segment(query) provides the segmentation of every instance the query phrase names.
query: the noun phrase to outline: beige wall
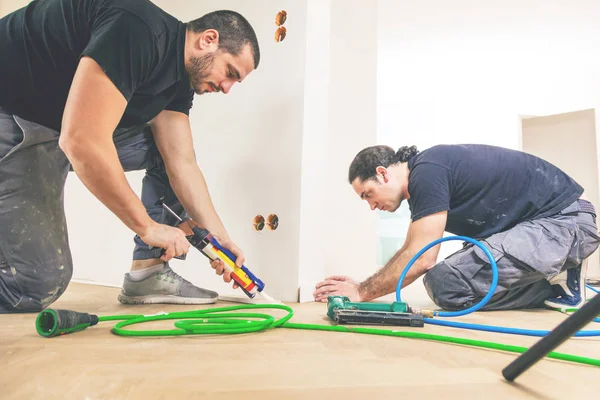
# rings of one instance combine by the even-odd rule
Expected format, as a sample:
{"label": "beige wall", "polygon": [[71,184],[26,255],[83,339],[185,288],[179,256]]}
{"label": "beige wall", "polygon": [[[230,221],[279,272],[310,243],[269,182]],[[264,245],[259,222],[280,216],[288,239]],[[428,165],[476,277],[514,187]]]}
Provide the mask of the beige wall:
{"label": "beige wall", "polygon": [[28,4],[30,2],[27,0],[0,0],[0,17],[10,13]]}
{"label": "beige wall", "polygon": [[[559,167],[575,179],[578,183],[584,187],[584,196],[594,204],[596,208],[600,209],[600,197],[597,154],[595,110],[585,110],[576,112],[540,117],[529,118],[522,120],[523,130],[522,136],[523,150],[547,160]],[[600,277],[599,251],[590,258],[588,277]]]}

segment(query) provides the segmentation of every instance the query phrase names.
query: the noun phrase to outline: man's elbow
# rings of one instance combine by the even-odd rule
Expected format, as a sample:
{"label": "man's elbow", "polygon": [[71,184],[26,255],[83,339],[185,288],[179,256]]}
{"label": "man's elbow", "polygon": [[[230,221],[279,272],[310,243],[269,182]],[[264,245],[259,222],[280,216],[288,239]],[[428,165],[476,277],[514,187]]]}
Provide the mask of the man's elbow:
{"label": "man's elbow", "polygon": [[59,148],[66,154],[71,150],[73,142],[72,138],[72,134],[68,132],[61,132],[58,142]]}
{"label": "man's elbow", "polygon": [[67,132],[62,132],[59,138],[58,143],[59,147],[65,154],[70,160],[72,156],[77,153],[77,142],[74,138],[74,134]]}
{"label": "man's elbow", "polygon": [[71,163],[77,162],[77,160],[81,160],[85,159],[86,155],[86,148],[88,147],[86,142],[80,135],[75,132],[67,131],[62,131],[59,137],[58,143],[59,147],[64,153]]}
{"label": "man's elbow", "polygon": [[426,273],[436,265],[436,260],[426,259],[421,259],[423,260],[419,260],[415,263],[415,267],[420,275],[422,275]]}

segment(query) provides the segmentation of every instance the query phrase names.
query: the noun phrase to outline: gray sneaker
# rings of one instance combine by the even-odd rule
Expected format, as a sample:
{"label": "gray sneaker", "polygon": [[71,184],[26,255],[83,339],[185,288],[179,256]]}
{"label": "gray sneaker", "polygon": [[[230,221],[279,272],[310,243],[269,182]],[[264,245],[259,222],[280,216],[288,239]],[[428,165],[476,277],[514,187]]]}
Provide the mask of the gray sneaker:
{"label": "gray sneaker", "polygon": [[159,303],[174,304],[206,304],[215,303],[218,298],[218,293],[197,287],[177,274],[165,263],[164,268],[160,271],[145,278],[139,281],[132,281],[128,273],[125,274],[122,290],[117,299],[124,304],[155,304]]}

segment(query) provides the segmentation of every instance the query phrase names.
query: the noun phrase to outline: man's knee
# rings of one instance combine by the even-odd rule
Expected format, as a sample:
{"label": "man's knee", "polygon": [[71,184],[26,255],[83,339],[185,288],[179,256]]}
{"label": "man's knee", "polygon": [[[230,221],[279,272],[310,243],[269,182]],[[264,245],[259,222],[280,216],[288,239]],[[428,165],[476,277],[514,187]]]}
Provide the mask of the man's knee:
{"label": "man's knee", "polygon": [[476,303],[477,299],[477,295],[466,279],[461,276],[459,272],[442,261],[435,266],[425,274],[423,281],[426,290],[430,298],[440,307],[447,310],[461,310],[469,307]]}
{"label": "man's knee", "polygon": [[62,262],[52,266],[17,268],[4,265],[0,265],[0,313],[17,313],[38,312],[44,309],[56,301],[65,291],[72,277],[72,266],[71,262]]}

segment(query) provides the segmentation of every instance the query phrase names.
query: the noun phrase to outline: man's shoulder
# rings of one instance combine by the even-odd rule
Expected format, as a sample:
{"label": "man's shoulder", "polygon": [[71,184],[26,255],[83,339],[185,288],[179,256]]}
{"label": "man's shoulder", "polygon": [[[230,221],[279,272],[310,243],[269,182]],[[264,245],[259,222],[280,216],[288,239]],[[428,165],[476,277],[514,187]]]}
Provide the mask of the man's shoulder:
{"label": "man's shoulder", "polygon": [[144,24],[157,36],[161,35],[165,30],[176,29],[180,23],[178,19],[168,13],[149,0],[102,0],[99,5],[102,10],[120,14],[128,18],[136,19]]}
{"label": "man's shoulder", "polygon": [[438,144],[424,150],[424,152],[435,153],[446,153],[463,152],[480,151],[483,149],[493,149],[497,147],[483,144],[465,143],[461,143],[459,144]]}
{"label": "man's shoulder", "polygon": [[439,144],[426,149],[421,152],[420,153],[423,159],[441,160],[451,158],[461,158],[461,159],[495,153],[497,154],[506,153],[516,154],[521,152],[514,150],[497,146],[484,144]]}
{"label": "man's shoulder", "polygon": [[456,145],[438,144],[440,145],[435,145],[419,152],[415,157],[415,164],[426,163],[438,163],[446,161],[450,155],[456,152]]}

